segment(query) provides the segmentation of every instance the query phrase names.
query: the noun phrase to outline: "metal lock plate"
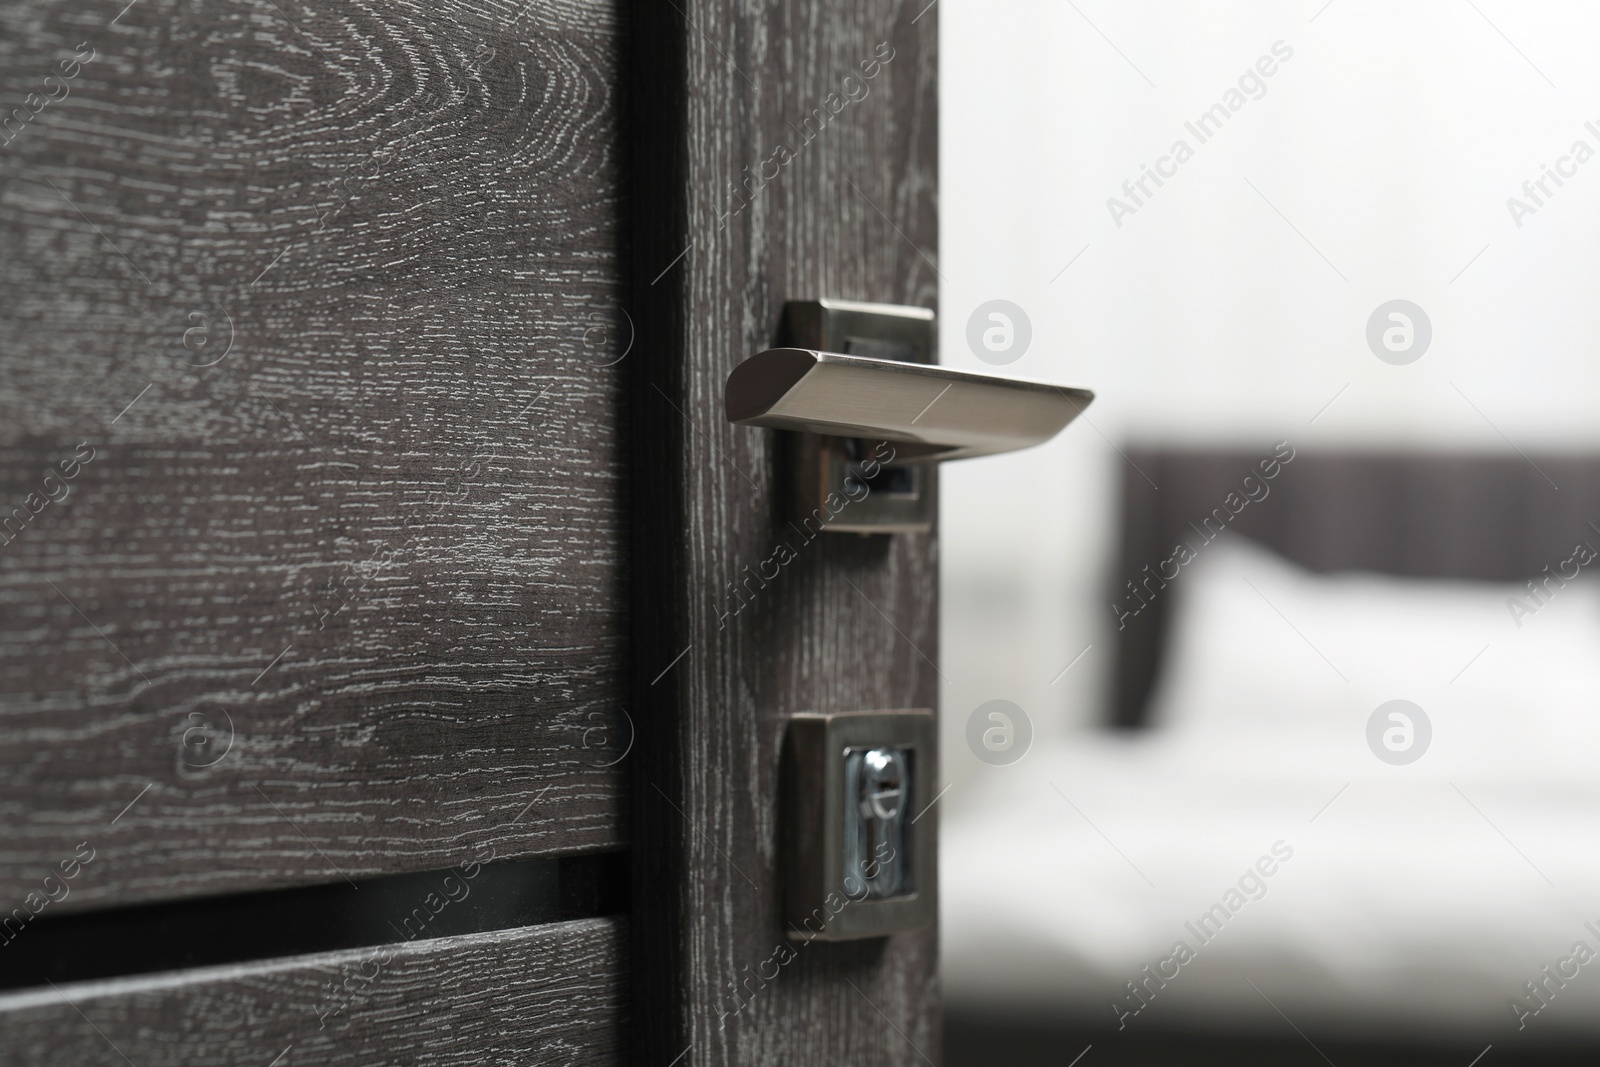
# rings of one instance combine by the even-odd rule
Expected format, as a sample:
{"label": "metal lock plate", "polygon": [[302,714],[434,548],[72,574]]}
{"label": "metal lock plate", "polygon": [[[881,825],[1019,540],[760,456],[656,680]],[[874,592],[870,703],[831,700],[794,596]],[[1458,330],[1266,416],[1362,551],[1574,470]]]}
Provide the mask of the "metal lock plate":
{"label": "metal lock plate", "polygon": [[933,713],[925,709],[799,715],[790,721],[784,751],[785,911],[790,939],[845,940],[881,936],[929,925],[936,915],[936,818],[931,806],[936,763]]}
{"label": "metal lock plate", "polygon": [[[790,502],[793,521],[811,535],[820,530],[862,533],[926,532],[931,529],[936,510],[937,465],[905,463],[912,451],[903,443],[803,433],[789,439]],[[925,308],[828,300],[788,302],[785,307],[782,343],[795,347],[918,364],[934,364],[935,313]]]}

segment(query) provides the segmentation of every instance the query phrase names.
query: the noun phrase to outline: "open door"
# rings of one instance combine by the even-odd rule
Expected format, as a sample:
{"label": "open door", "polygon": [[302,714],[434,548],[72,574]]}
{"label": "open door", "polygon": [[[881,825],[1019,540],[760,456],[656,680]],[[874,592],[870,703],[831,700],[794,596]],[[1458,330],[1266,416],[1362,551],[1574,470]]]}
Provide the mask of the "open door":
{"label": "open door", "polygon": [[[0,1021],[8,1063],[214,1063],[911,1064],[940,1061],[935,919],[937,636],[933,476],[877,464],[874,499],[900,501],[860,530],[867,504],[840,519],[820,482],[821,519],[792,521],[799,448],[860,482],[863,459],[728,418],[724,386],[737,364],[803,334],[784,306],[815,300],[893,304],[927,340],[937,305],[935,9],[811,0],[766,6],[606,1],[20,0],[0,13],[0,734]],[[831,864],[853,850],[875,897],[808,938],[803,849]],[[839,750],[818,793],[782,795],[799,722]],[[841,804],[847,779],[857,814],[805,847],[795,804]],[[895,341],[855,334],[857,345],[802,344],[864,359],[904,358]],[[850,712],[901,712],[882,731]]]}
{"label": "open door", "polygon": [[[936,930],[932,923],[856,940],[797,939],[784,899],[791,858],[782,792],[785,742],[798,715],[937,708],[937,533],[845,533],[855,503],[844,494],[803,512],[793,504],[797,441],[783,431],[730,423],[724,389],[732,371],[755,354],[790,342],[801,325],[785,318],[785,304],[831,299],[937,309],[936,9],[922,5],[802,0],[768,7],[689,3],[638,4],[633,32],[633,287],[638,346],[632,380],[634,648],[639,747],[633,766],[635,1062],[642,1064],[932,1064],[941,1059]],[[935,797],[936,755],[928,750],[912,772]],[[929,831],[938,807],[904,816]]]}

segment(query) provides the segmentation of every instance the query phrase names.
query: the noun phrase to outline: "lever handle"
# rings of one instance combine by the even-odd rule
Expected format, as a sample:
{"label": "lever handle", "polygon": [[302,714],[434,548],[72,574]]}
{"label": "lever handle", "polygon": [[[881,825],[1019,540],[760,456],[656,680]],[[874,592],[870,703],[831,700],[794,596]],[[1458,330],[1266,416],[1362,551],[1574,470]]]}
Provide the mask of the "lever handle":
{"label": "lever handle", "polygon": [[1008,452],[1041,444],[1056,435],[1094,399],[1089,390],[1000,377],[932,365],[797,348],[763,350],[734,369],[725,386],[725,412],[734,423],[834,436],[906,443],[897,452],[902,462],[925,463]]}
{"label": "lever handle", "polygon": [[1087,390],[935,366],[934,312],[928,308],[822,299],[788,302],[784,308],[783,347],[760,352],[734,368],[725,385],[725,411],[730,422],[796,431],[785,440],[790,519],[796,530],[865,534],[930,532],[936,515],[937,462],[1017,450],[1046,442],[1075,418],[1094,398]]}

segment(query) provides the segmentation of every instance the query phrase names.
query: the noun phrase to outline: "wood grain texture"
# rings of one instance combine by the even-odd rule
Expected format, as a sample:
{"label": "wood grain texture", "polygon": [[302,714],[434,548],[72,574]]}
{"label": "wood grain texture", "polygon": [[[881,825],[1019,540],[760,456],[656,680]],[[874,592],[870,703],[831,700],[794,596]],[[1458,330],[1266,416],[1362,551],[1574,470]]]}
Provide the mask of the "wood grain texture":
{"label": "wood grain texture", "polygon": [[[1600,521],[1600,459],[1581,455],[1506,456],[1469,454],[1301,452],[1267,485],[1268,493],[1259,503],[1248,503],[1226,527],[1316,572],[1356,570],[1417,577],[1509,582],[1530,579],[1546,567],[1558,570],[1580,540],[1600,550],[1600,533],[1589,523]],[[1135,603],[1125,584],[1163,565],[1180,541],[1204,549],[1199,527],[1274,447],[1266,443],[1258,451],[1131,450],[1123,480],[1122,549],[1118,572],[1107,585],[1109,600],[1126,608]],[[1159,676],[1174,602],[1185,580],[1181,576],[1151,598],[1116,634],[1118,686],[1112,724],[1126,728],[1147,724],[1147,702]],[[1212,535],[1223,523],[1213,518]]]}
{"label": "wood grain texture", "polygon": [[[0,912],[16,906],[82,840],[99,850],[60,909],[452,866],[487,843],[502,857],[615,846],[624,839],[625,769],[596,767],[621,753],[626,677],[621,375],[630,331],[622,314],[621,23],[607,0],[344,0],[315,4],[277,0],[0,0],[0,266],[0,816]],[[48,472],[82,445],[93,454],[68,480]]]}
{"label": "wood grain texture", "polygon": [[627,992],[626,923],[597,919],[399,945],[389,949],[320,954],[261,964],[173,973],[145,979],[73,984],[0,998],[0,1030],[6,1035],[5,1062],[17,1065],[136,1064],[140,1067],[223,1065],[421,1063],[445,1065],[540,1064],[585,1067],[622,1063]]}
{"label": "wood grain texture", "polygon": [[[936,305],[936,13],[916,4],[819,0],[753,7],[708,0],[680,0],[674,5],[634,5],[635,307],[641,342],[632,398],[637,436],[636,603],[655,606],[651,618],[636,613],[637,703],[642,709],[635,786],[636,1063],[709,1065],[937,1063],[940,1043],[935,930],[851,943],[810,943],[781,968],[770,962],[786,939],[780,911],[777,770],[785,722],[794,712],[937,706],[936,537],[824,535],[809,543],[784,521],[776,433],[729,425],[722,411],[723,384],[734,365],[775,341],[784,300],[820,297]],[[798,556],[735,613],[730,586],[785,539]],[[737,211],[732,186],[773,159],[764,185]],[[768,981],[737,1011],[732,985],[760,971]],[[893,55],[862,88],[860,67],[883,45]]]}

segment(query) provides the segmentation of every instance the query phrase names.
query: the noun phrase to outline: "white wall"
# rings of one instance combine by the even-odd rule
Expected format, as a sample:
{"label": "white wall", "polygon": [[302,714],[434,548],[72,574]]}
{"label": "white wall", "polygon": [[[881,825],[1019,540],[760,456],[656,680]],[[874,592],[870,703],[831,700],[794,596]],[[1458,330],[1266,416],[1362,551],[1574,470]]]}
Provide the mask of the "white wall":
{"label": "white wall", "polygon": [[[966,753],[966,715],[985,699],[1009,698],[1027,710],[1041,741],[1099,721],[1113,642],[1104,587],[1113,549],[1122,461],[1114,446],[1151,441],[1321,448],[1361,445],[1540,450],[1600,447],[1600,308],[1600,154],[1517,227],[1506,201],[1580,139],[1600,153],[1600,63],[1600,4],[1495,0],[1151,3],[1146,0],[941,0],[941,359],[948,365],[1091,387],[1098,401],[1055,442],[1027,453],[945,465],[942,486],[945,773],[958,783],[985,769]],[[1398,297],[1419,303],[1434,325],[1431,349],[1411,366],[1386,365],[1366,347],[1365,323],[1377,305]],[[966,347],[967,316],[993,297],[1018,303],[1032,319],[1033,344],[1017,363],[991,369]],[[1184,129],[1279,40],[1294,52],[1212,140],[1202,144]],[[1114,224],[1106,201],[1183,137],[1196,153],[1134,214]],[[1091,642],[1094,649],[1057,683],[1050,680]]]}

